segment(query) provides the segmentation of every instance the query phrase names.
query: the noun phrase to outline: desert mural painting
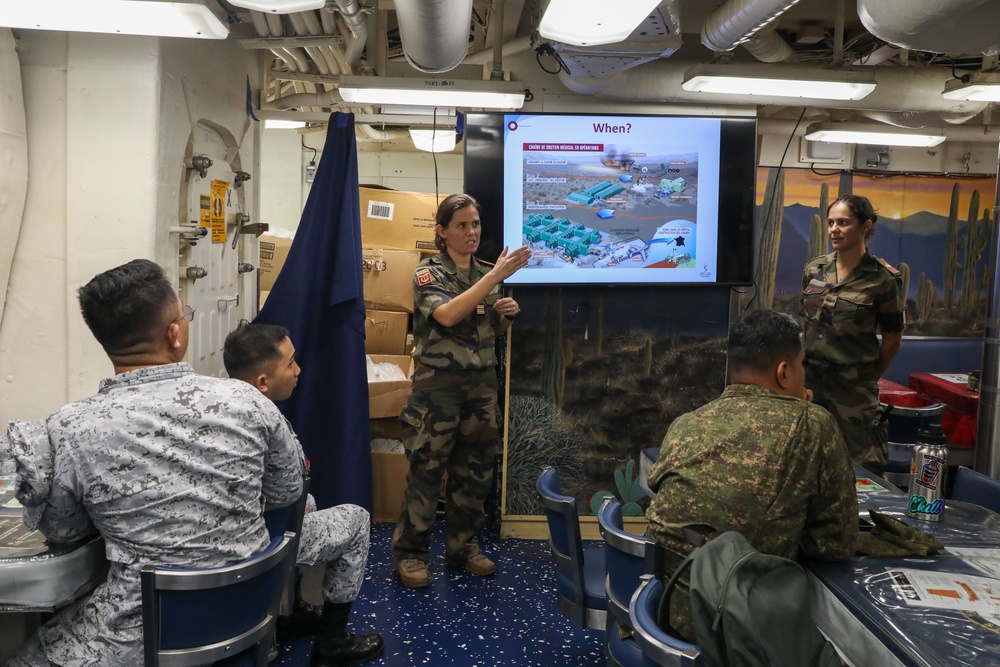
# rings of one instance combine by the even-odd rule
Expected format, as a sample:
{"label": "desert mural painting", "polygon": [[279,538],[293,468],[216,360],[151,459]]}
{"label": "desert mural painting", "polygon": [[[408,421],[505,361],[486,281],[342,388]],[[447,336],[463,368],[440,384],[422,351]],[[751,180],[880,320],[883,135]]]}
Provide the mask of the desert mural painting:
{"label": "desert mural painting", "polygon": [[[716,398],[725,386],[725,344],[733,290],[722,285],[652,287],[522,287],[514,292],[523,312],[510,336],[509,391],[504,478],[506,515],[542,514],[534,484],[543,467],[551,465],[559,471],[564,493],[576,497],[581,515],[594,514],[606,494],[621,500],[625,515],[641,516],[647,505],[637,483],[639,454],[643,448],[658,447],[673,419]],[[756,308],[773,308],[797,315],[802,270],[808,260],[828,251],[825,211],[840,193],[868,196],[880,217],[868,248],[901,271],[906,289],[910,320],[906,335],[961,337],[981,337],[996,263],[991,261],[997,225],[991,214],[996,190],[996,178],[814,172],[807,169],[758,169],[755,233],[755,286],[735,289],[733,313]]]}
{"label": "desert mural painting", "polygon": [[880,216],[868,249],[902,271],[910,319],[905,335],[957,337],[982,337],[986,303],[996,264],[990,261],[995,239],[996,222],[992,217],[996,188],[996,178],[952,178],[941,176],[838,174],[824,176],[805,169],[758,169],[755,253],[756,304],[797,314],[803,266],[812,258],[829,251],[826,235],[825,209],[840,193],[867,196]]}

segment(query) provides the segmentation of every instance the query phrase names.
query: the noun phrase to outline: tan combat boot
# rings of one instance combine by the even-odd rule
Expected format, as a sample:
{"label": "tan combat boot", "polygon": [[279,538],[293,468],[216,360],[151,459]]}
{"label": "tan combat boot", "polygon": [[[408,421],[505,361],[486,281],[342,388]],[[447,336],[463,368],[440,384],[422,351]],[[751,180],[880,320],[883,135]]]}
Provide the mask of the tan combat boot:
{"label": "tan combat boot", "polygon": [[395,564],[395,568],[403,584],[410,588],[418,588],[430,586],[431,578],[427,566],[425,562],[417,559],[398,559]]}

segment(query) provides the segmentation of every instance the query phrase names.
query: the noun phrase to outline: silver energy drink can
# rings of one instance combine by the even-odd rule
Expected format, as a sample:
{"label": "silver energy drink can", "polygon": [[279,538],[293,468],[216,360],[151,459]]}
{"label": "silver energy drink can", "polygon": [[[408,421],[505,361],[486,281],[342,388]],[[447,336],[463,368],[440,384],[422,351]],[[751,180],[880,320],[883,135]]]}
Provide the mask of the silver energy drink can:
{"label": "silver energy drink can", "polygon": [[913,447],[911,463],[911,481],[909,489],[909,501],[907,511],[908,516],[921,520],[932,521],[941,521],[944,509],[944,485],[947,469],[947,449],[944,443],[944,437],[938,425],[935,429],[920,430],[918,437],[919,443]]}

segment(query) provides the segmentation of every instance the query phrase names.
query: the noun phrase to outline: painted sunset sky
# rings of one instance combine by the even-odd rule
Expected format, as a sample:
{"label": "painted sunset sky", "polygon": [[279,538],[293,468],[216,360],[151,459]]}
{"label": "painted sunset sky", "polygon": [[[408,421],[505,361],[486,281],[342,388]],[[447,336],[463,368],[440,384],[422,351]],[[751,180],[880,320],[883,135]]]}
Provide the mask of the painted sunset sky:
{"label": "painted sunset sky", "polygon": [[[990,177],[957,179],[940,176],[919,177],[911,175],[906,177],[898,176],[889,177],[855,173],[853,177],[853,193],[869,197],[879,217],[899,219],[924,211],[947,217],[949,213],[952,188],[956,182],[960,184],[958,216],[961,221],[968,217],[968,206],[973,190],[978,190],[980,197],[979,212],[993,207],[996,189],[996,179]],[[785,169],[784,202],[786,207],[796,203],[813,208],[818,207],[820,186],[824,181],[828,184],[830,202],[836,198],[840,175],[820,176],[807,169]],[[763,204],[768,168],[758,168],[757,174],[756,196],[758,205]]]}

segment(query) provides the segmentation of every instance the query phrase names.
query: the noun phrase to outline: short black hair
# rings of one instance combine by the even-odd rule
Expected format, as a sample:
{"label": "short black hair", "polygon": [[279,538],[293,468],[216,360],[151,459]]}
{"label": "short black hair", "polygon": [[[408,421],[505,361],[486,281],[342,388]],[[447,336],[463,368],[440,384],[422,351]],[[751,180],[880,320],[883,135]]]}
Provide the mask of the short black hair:
{"label": "short black hair", "polygon": [[802,328],[798,321],[790,315],[771,310],[757,310],[746,315],[731,326],[727,345],[727,355],[730,375],[746,372],[764,373],[769,371],[781,361],[792,361],[803,349]]}
{"label": "short black hair", "polygon": [[[473,205],[479,213],[481,208],[477,200],[468,194],[451,194],[441,202],[438,207],[435,218],[436,224],[444,228],[448,227],[455,213],[460,210]],[[444,239],[439,235],[435,233],[435,245],[442,253],[446,248],[446,244]]]}
{"label": "short black hair", "polygon": [[267,366],[280,358],[279,344],[289,336],[289,332],[284,326],[265,324],[246,324],[231,332],[227,337],[224,344],[223,361],[227,372],[231,378],[251,381],[256,375],[267,370]]}
{"label": "short black hair", "polygon": [[165,333],[164,326],[176,307],[178,297],[164,270],[158,264],[146,259],[137,259],[98,274],[77,291],[78,299],[83,318],[96,339],[108,354],[130,352],[137,346],[153,342]]}

